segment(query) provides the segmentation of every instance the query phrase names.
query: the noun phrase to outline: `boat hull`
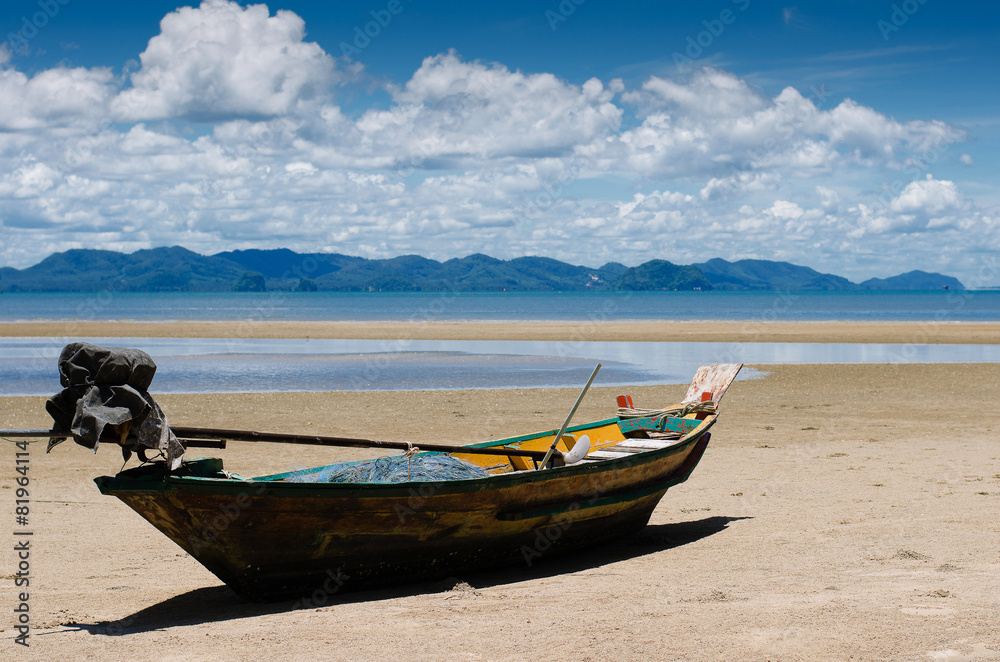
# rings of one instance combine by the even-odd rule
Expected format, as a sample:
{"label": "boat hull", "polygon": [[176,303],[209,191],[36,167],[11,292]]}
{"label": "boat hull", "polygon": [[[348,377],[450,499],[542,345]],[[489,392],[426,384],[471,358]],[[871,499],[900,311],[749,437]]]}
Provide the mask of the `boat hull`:
{"label": "boat hull", "polygon": [[96,479],[102,493],[117,496],[247,600],[270,601],[450,577],[464,572],[515,564],[531,565],[558,554],[607,541],[641,529],[668,488],[687,479],[704,452],[709,439],[707,427],[672,447],[585,465],[495,475],[486,478],[428,483],[370,484],[327,484],[287,482],[273,479],[241,480],[226,477],[218,460],[188,463],[187,475],[166,476],[141,469]]}

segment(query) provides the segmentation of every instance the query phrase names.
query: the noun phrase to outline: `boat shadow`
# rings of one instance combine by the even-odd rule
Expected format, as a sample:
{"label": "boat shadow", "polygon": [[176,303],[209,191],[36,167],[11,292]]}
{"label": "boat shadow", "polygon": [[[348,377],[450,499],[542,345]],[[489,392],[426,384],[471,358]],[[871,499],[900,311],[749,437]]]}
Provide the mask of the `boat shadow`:
{"label": "boat shadow", "polygon": [[120,636],[176,627],[218,622],[327,606],[369,602],[456,590],[465,591],[584,571],[686,545],[723,531],[730,523],[750,517],[715,516],[692,521],[650,525],[631,535],[578,552],[546,558],[542,554],[536,563],[472,572],[442,580],[348,593],[324,595],[322,601],[309,599],[269,603],[256,603],[243,600],[227,587],[222,585],[199,588],[152,605],[116,621],[100,621],[92,623],[73,622],[63,625],[68,628],[86,631],[93,635]]}

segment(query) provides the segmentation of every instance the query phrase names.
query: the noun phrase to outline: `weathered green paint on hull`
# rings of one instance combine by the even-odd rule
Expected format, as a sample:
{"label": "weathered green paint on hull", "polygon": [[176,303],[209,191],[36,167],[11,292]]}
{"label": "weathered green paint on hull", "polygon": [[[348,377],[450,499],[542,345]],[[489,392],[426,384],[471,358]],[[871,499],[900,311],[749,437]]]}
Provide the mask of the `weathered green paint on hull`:
{"label": "weathered green paint on hull", "polygon": [[[714,417],[677,445],[616,459],[545,470],[506,473],[478,479],[434,483],[350,484],[282,482],[279,476],[253,480],[231,478],[222,473],[220,460],[188,462],[178,475],[165,476],[156,469],[141,468],[95,479],[102,493],[117,496],[246,599],[264,601],[448,577],[465,571],[536,561],[545,556],[600,543],[643,528],[667,488],[687,479],[704,452]],[[573,429],[581,432],[606,421]]]}

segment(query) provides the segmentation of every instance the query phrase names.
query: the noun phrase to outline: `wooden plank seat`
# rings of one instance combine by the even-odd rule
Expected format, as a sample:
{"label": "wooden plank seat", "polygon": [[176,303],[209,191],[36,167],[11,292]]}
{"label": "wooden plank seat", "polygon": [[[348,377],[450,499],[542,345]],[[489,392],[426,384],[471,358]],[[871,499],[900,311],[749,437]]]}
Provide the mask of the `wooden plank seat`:
{"label": "wooden plank seat", "polygon": [[666,447],[671,444],[664,441],[655,439],[633,438],[629,438],[617,444],[619,446],[633,448],[640,450],[654,450]]}
{"label": "wooden plank seat", "polygon": [[611,459],[616,459],[624,457],[628,457],[632,455],[632,452],[626,451],[602,450],[596,450],[589,453],[586,457],[586,459],[602,460]]}

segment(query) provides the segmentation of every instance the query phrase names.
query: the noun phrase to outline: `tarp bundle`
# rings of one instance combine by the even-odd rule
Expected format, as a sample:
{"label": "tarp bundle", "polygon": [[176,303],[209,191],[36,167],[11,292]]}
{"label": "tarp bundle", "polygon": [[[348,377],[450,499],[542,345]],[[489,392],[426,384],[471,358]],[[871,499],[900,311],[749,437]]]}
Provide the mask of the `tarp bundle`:
{"label": "tarp bundle", "polygon": [[[178,468],[185,450],[170,430],[164,413],[147,391],[155,374],[156,366],[149,354],[138,349],[102,347],[87,343],[71,343],[62,350],[58,364],[61,384],[65,388],[46,402],[46,409],[55,421],[54,430],[69,430],[77,443],[96,451],[102,440],[121,444],[126,461],[135,451],[144,462],[148,450],[156,450],[164,455],[171,470]],[[55,438],[48,443],[50,449],[66,438]]]}

